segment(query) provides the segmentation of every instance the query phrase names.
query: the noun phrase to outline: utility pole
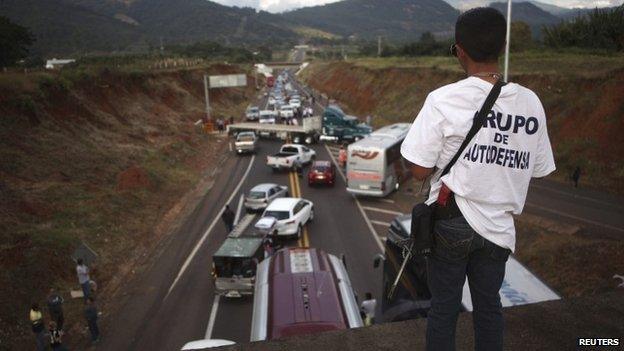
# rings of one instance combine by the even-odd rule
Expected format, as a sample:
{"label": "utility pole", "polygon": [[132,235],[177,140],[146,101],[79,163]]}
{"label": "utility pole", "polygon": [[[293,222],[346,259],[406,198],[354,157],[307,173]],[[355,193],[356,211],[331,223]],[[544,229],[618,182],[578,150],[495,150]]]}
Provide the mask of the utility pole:
{"label": "utility pole", "polygon": [[204,74],[204,88],[205,94],[206,114],[206,122],[211,122],[210,110],[209,99],[209,90],[208,75]]}
{"label": "utility pole", "polygon": [[381,57],[381,36],[378,36],[377,39],[378,39],[377,48],[377,56],[380,57]]}
{"label": "utility pole", "polygon": [[160,40],[160,52],[162,56],[164,54],[164,50],[163,39],[161,35]]}
{"label": "utility pole", "polygon": [[504,69],[504,81],[507,82],[508,80],[509,52],[510,50],[511,21],[512,3],[512,0],[508,0],[507,13],[507,21],[506,44],[505,50]]}

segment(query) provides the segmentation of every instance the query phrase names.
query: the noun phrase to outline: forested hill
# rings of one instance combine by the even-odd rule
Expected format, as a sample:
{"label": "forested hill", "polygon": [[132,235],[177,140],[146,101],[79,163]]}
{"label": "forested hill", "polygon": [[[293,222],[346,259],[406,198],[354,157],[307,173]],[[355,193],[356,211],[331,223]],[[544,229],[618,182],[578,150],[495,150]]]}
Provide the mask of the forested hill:
{"label": "forested hill", "polygon": [[58,0],[52,1],[30,0],[1,0],[0,5],[0,14],[21,25],[30,28],[35,35],[37,40],[33,48],[36,52],[49,55],[57,53],[78,53],[100,51],[130,50],[135,49],[142,50],[151,45],[159,45],[161,37],[166,44],[179,44],[202,41],[212,41],[226,44],[288,42],[295,43],[298,36],[279,16],[246,8],[229,7],[205,0],[113,0],[109,1],[93,0]]}
{"label": "forested hill", "polygon": [[429,32],[440,34],[450,34],[459,12],[443,0],[345,0],[320,6],[309,7],[287,12],[281,15],[287,20],[345,37],[354,36],[360,38],[372,39],[378,36],[383,36],[388,39],[401,40],[417,40],[422,32]]}

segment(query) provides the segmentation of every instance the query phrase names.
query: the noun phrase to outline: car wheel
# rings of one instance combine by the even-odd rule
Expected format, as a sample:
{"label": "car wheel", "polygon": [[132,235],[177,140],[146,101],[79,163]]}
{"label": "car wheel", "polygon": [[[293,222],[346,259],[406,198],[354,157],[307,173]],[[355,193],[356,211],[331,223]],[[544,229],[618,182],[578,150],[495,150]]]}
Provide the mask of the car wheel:
{"label": "car wheel", "polygon": [[301,239],[303,230],[302,231],[302,226],[300,225],[298,226],[297,235],[297,239]]}
{"label": "car wheel", "polygon": [[290,192],[286,191],[284,197],[289,197],[289,193]]}

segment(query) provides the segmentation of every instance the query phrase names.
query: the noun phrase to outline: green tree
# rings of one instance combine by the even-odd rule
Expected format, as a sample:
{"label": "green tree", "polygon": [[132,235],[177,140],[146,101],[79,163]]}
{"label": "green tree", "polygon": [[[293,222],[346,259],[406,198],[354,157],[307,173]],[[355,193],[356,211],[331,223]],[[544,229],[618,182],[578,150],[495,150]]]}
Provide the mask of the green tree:
{"label": "green tree", "polygon": [[25,58],[28,54],[28,48],[35,40],[35,38],[30,31],[26,28],[11,22],[7,17],[0,16],[0,67],[5,67],[14,65],[19,60]]}
{"label": "green tree", "polygon": [[597,9],[586,15],[578,17],[570,21],[563,22],[554,26],[543,28],[544,41],[548,46],[558,48],[573,47],[606,50],[611,51],[624,51],[624,4],[614,9]]}
{"label": "green tree", "polygon": [[511,23],[511,30],[510,51],[517,52],[525,51],[533,46],[532,34],[530,26],[526,23],[521,21],[516,21]]}

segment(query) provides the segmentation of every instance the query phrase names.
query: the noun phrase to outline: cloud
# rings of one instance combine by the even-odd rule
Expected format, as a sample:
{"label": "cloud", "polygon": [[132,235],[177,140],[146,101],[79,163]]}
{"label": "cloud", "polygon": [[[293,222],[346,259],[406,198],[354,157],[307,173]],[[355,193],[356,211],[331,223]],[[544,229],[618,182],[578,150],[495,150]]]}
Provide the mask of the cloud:
{"label": "cloud", "polygon": [[229,6],[250,7],[275,13],[294,9],[304,7],[320,5],[338,1],[340,0],[211,0],[218,3]]}

